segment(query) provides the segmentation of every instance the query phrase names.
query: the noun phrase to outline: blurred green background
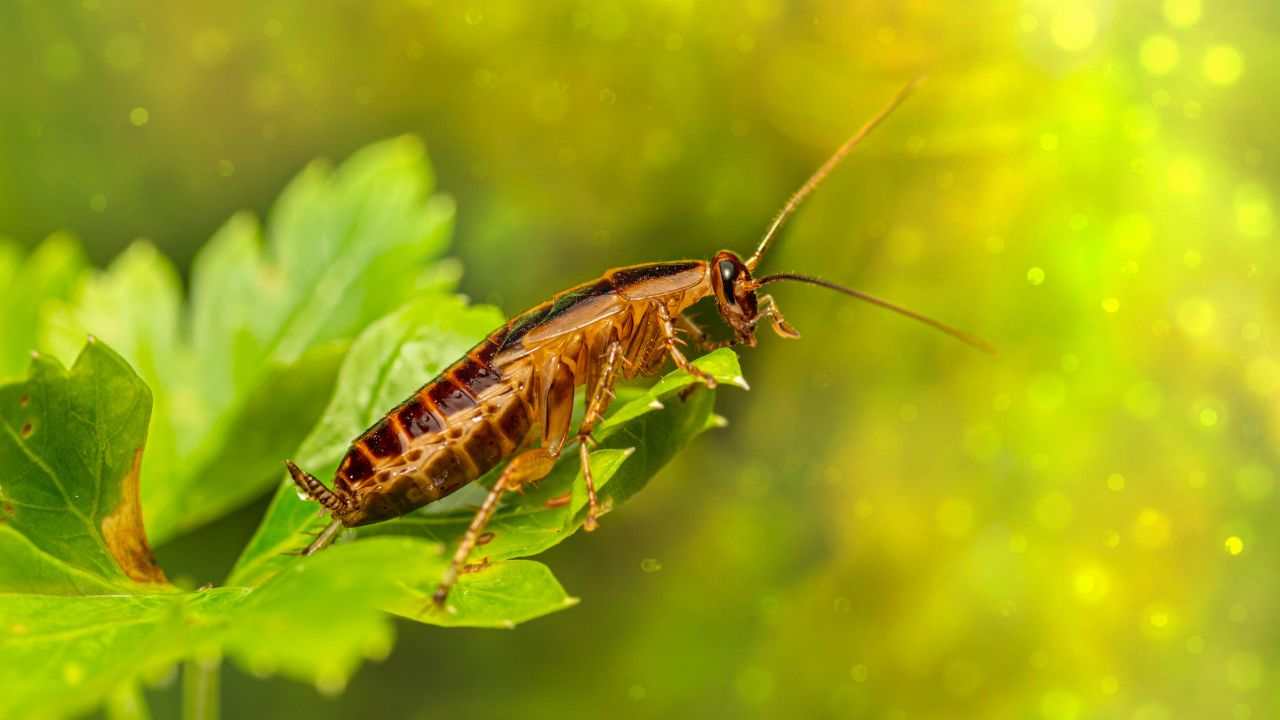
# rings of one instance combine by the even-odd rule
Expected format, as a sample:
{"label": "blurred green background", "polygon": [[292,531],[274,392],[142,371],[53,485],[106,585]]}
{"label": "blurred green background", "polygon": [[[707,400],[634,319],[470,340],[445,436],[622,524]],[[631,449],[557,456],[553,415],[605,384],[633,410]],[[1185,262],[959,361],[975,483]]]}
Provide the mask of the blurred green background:
{"label": "blurred green background", "polygon": [[[750,248],[773,213],[816,164],[915,74],[929,81],[802,210],[765,269],[816,272],[940,317],[994,341],[1002,355],[994,361],[916,325],[812,287],[781,287],[775,293],[803,341],[767,338],[743,360],[753,391],[720,394],[729,428],[707,435],[592,537],[578,536],[546,557],[581,606],[508,632],[447,630],[403,623],[391,658],[364,668],[338,698],[286,680],[258,680],[226,666],[223,700],[226,717],[722,717],[1260,718],[1280,715],[1280,624],[1276,507],[1280,318],[1276,208],[1280,168],[1274,89],[1280,86],[1280,6],[1273,2],[781,2],[366,2],[147,3],[11,1],[0,5],[0,230],[28,246],[59,228],[75,233],[100,263],[143,236],[183,264],[228,215],[244,207],[263,214],[288,177],[317,155],[338,159],[373,140],[410,131],[426,139],[443,188],[460,203],[454,253],[465,262],[465,291],[512,314],[613,265]],[[157,551],[171,574],[215,581],[258,521],[260,504]],[[173,685],[150,693],[157,717],[177,712]]]}

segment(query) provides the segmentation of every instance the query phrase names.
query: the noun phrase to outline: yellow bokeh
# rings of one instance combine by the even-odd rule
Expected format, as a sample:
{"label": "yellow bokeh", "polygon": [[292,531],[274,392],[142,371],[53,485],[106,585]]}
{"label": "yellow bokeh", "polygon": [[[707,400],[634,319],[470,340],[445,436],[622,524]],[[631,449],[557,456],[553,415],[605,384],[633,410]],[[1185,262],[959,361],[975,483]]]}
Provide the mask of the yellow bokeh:
{"label": "yellow bokeh", "polygon": [[1178,65],[1180,54],[1177,42],[1168,35],[1158,34],[1144,39],[1140,52],[1140,58],[1143,65],[1152,75],[1165,75],[1172,71]]}
{"label": "yellow bokeh", "polygon": [[1153,508],[1145,508],[1138,513],[1134,521],[1132,535],[1135,543],[1140,547],[1152,550],[1163,548],[1169,544],[1172,536],[1172,522],[1166,514]]}
{"label": "yellow bokeh", "polygon": [[1237,82],[1244,70],[1244,59],[1239,50],[1230,45],[1215,45],[1206,52],[1202,66],[1202,71],[1206,79],[1215,84],[1222,85],[1230,85]]}
{"label": "yellow bokeh", "polygon": [[1202,9],[1200,0],[1163,0],[1163,13],[1166,20],[1175,27],[1186,28],[1193,26],[1200,20]]}
{"label": "yellow bokeh", "polygon": [[[547,715],[597,707],[622,720],[665,714],[841,718],[1262,718],[1279,716],[1280,608],[1272,528],[1280,489],[1280,135],[1274,130],[1280,35],[1272,0],[873,2],[750,0],[746,3],[372,0],[354,9],[297,0],[161,2],[10,3],[0,27],[0,55],[8,59],[0,105],[0,295],[11,281],[7,263],[61,227],[77,232],[88,264],[106,266],[139,236],[173,260],[133,302],[136,331],[109,340],[143,369],[164,368],[180,381],[221,382],[267,369],[241,366],[238,344],[207,379],[166,338],[201,334],[177,300],[206,292],[191,271],[220,257],[200,250],[240,208],[259,216],[227,225],[220,246],[267,258],[271,292],[309,281],[275,250],[281,233],[301,233],[316,252],[384,222],[337,204],[318,217],[297,219],[293,202],[359,146],[408,133],[424,140],[439,210],[457,211],[446,254],[460,261],[422,281],[447,285],[510,316],[620,265],[750,251],[789,194],[912,77],[928,77],[801,205],[754,274],[809,273],[880,297],[990,342],[994,358],[924,326],[816,286],[779,282],[764,288],[803,338],[783,340],[761,319],[756,347],[737,345],[751,390],[717,389],[714,402],[729,423],[691,441],[640,493],[602,518],[602,528],[540,556],[580,605],[501,635],[399,624],[395,652],[356,673],[346,694],[332,699],[284,677],[224,682],[225,708],[284,718],[360,715],[373,697],[403,717],[497,714]],[[378,299],[346,287],[330,267],[282,337],[278,369],[291,380],[332,373],[350,340],[319,311],[346,318]],[[172,578],[220,585],[267,501],[244,496],[244,509],[154,548]],[[303,402],[286,402],[287,381],[255,398],[290,421],[230,428],[246,455],[286,425],[303,436],[332,394],[331,379]],[[4,314],[0,340],[25,317],[47,322],[0,355],[0,370],[25,374],[31,348],[61,337],[60,300]],[[335,351],[332,368],[293,355],[292,333],[312,333]],[[424,347],[411,363],[386,369],[424,383],[443,361]],[[414,277],[429,268],[391,256],[362,259],[370,270]],[[212,410],[160,392],[151,420]],[[719,341],[734,337],[710,302],[693,315]],[[88,664],[57,664],[80,693],[99,684]],[[179,706],[177,684],[142,691],[160,709]],[[297,442],[260,466],[269,481]],[[175,451],[153,433],[147,463]],[[65,293],[112,292],[73,278]],[[313,158],[305,180],[280,193]],[[636,490],[626,471],[609,482]]]}
{"label": "yellow bokeh", "polygon": [[1087,49],[1093,42],[1098,30],[1098,20],[1095,8],[1086,0],[1075,2],[1058,4],[1050,19],[1050,34],[1055,43],[1064,50],[1078,52]]}
{"label": "yellow bokeh", "polygon": [[1244,541],[1238,536],[1233,535],[1226,538],[1224,545],[1226,552],[1232,555],[1240,555],[1244,550]]}

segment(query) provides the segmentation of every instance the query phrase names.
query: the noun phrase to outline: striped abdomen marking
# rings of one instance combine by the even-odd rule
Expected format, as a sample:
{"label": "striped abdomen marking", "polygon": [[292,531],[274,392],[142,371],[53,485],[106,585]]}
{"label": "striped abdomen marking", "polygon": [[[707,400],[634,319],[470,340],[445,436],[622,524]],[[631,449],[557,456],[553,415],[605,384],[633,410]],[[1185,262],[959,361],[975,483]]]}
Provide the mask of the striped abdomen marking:
{"label": "striped abdomen marking", "polygon": [[487,361],[494,355],[497,332],[375,424],[355,441],[340,465],[335,484],[355,501],[357,508],[342,518],[346,525],[359,525],[400,515],[452,493],[497,465],[521,446],[532,424],[530,407],[517,389],[504,382],[505,377]]}

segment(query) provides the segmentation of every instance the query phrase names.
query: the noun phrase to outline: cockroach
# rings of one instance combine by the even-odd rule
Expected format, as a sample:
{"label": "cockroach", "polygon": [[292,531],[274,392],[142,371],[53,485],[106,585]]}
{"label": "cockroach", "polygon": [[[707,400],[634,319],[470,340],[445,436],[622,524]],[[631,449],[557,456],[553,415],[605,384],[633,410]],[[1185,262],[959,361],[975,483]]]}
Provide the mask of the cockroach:
{"label": "cockroach", "polygon": [[[734,338],[726,343],[756,346],[756,326],[765,319],[779,336],[794,340],[800,334],[785,320],[774,298],[757,291],[774,282],[791,281],[824,287],[918,320],[973,346],[989,350],[983,342],[945,324],[867,294],[820,278],[791,273],[753,276],[784,222],[854,147],[907,97],[916,82],[911,82],[844,143],[789,199],[768,227],[754,253],[745,260],[725,249],[708,260],[684,260],[616,268],[597,279],[574,287],[509,320],[358,437],[338,466],[332,490],[288,460],[287,469],[302,493],[331,512],[332,521],[304,552],[309,555],[330,543],[339,530],[395,518],[449,495],[511,458],[473,517],[431,599],[441,608],[505,493],[543,479],[566,449],[576,444],[588,499],[584,530],[596,529],[600,510],[588,459],[594,429],[607,411],[616,381],[655,374],[668,358],[708,388],[715,388],[715,379],[689,362],[681,349],[684,333],[701,349],[716,346],[684,312],[698,301],[711,296]],[[575,434],[570,430],[577,386],[584,386],[585,412]]]}

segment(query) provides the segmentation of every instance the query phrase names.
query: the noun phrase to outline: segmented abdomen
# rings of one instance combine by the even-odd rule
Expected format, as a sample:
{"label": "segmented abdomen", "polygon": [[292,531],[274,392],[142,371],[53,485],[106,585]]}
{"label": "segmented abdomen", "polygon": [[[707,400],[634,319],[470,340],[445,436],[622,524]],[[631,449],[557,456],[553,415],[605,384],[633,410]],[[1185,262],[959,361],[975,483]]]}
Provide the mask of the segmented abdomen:
{"label": "segmented abdomen", "polygon": [[525,377],[506,377],[491,364],[501,339],[499,330],[367,430],[352,445],[340,465],[334,482],[338,493],[354,501],[355,508],[341,517],[346,526],[362,525],[398,516],[448,495],[484,474],[519,449],[533,423],[531,407],[526,398]]}

